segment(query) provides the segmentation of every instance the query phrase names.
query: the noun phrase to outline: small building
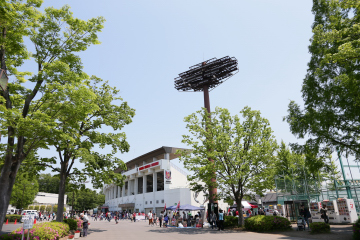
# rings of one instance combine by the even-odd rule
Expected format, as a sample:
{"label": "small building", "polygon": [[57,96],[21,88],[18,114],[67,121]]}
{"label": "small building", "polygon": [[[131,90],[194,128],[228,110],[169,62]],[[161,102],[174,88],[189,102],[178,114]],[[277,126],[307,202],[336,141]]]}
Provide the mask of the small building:
{"label": "small building", "polygon": [[[127,172],[120,169],[114,170],[121,173],[126,176],[125,184],[121,187],[112,184],[104,186],[103,191],[105,195],[105,202],[103,209],[114,211],[143,212],[147,213],[151,210],[159,214],[164,209],[165,203],[167,207],[175,205],[180,201],[180,205],[189,204],[196,206],[205,205],[206,200],[201,192],[197,194],[191,191],[187,179],[187,173],[170,161],[180,156],[175,153],[181,148],[167,147],[164,146],[140,156],[127,162]],[[218,203],[221,209],[226,209],[226,206],[222,201]]]}
{"label": "small building", "polygon": [[[41,192],[38,192],[33,202],[34,203],[30,205],[34,207],[34,209],[37,205],[40,210],[40,206],[45,206],[45,209],[47,206],[47,209],[51,209],[51,211],[45,211],[48,212],[52,212],[53,206],[57,205],[58,203],[58,199],[59,195],[57,194]],[[64,206],[66,209],[66,211],[69,211],[70,208],[69,207],[66,203],[67,203],[67,195],[64,195]]]}
{"label": "small building", "polygon": [[[33,202],[39,205],[54,205],[58,204],[58,194],[48,193],[42,192],[38,192]],[[65,195],[64,198],[64,203],[66,206],[67,195]]]}

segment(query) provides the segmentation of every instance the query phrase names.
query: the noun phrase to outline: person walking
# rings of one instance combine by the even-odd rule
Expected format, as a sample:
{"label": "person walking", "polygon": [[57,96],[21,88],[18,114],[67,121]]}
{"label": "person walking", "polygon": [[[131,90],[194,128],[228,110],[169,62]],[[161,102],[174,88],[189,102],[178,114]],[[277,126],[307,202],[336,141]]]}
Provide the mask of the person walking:
{"label": "person walking", "polygon": [[135,213],[134,211],[133,216],[134,224],[136,221],[136,211]]}
{"label": "person walking", "polygon": [[159,221],[160,229],[162,226],[162,222],[164,217],[164,213],[162,210],[159,216]]}
{"label": "person walking", "polygon": [[153,216],[153,224],[156,225],[157,225],[157,219],[158,219],[156,214],[154,211]]}
{"label": "person walking", "polygon": [[88,223],[89,219],[86,215],[85,216],[83,212],[82,214],[81,212],[80,217],[83,222],[83,237],[86,237],[87,236],[88,228]]}
{"label": "person walking", "polygon": [[216,214],[212,211],[210,215],[210,221],[211,227],[213,230],[215,226],[216,229],[216,224],[217,218]]}
{"label": "person walking", "polygon": [[149,214],[148,212],[149,225],[153,226],[153,217],[152,210],[150,210]]}
{"label": "person walking", "polygon": [[329,221],[329,217],[327,216],[327,212],[328,210],[325,204],[324,204],[321,209],[320,211],[321,215],[324,220],[325,223],[328,223]]}
{"label": "person walking", "polygon": [[219,222],[218,231],[223,230],[224,230],[224,215],[223,210],[219,210],[219,214],[217,215],[219,215],[218,219],[219,217]]}
{"label": "person walking", "polygon": [[168,224],[169,218],[167,214],[165,214],[164,219],[164,227],[166,228]]}
{"label": "person walking", "polygon": [[305,207],[304,212],[304,219],[306,224],[307,222],[308,228],[309,229],[310,229],[309,220],[310,217],[311,219],[311,214],[308,207]]}

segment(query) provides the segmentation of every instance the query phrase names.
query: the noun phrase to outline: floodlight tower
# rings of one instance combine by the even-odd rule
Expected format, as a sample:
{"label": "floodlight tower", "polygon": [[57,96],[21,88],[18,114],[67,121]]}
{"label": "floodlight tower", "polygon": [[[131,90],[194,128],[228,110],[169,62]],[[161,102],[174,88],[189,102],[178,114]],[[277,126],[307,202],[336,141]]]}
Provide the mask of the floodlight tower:
{"label": "floodlight tower", "polygon": [[[209,89],[210,91],[228,79],[238,72],[238,62],[236,58],[227,56],[219,59],[213,58],[190,67],[189,70],[179,74],[179,75],[175,80],[175,88],[179,91],[192,91],[196,92],[203,91],[204,93],[204,104],[209,114],[211,112],[210,108]],[[209,203],[215,203],[214,198],[217,193],[217,188],[210,188],[209,191]],[[216,182],[215,177],[211,182]],[[208,161],[214,162],[213,158]]]}

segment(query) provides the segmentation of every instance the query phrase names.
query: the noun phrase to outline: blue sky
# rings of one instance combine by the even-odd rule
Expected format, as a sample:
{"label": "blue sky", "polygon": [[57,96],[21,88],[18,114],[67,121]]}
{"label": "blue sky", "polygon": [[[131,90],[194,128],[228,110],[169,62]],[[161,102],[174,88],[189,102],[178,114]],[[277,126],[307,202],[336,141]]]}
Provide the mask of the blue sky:
{"label": "blue sky", "polygon": [[288,124],[282,120],[287,113],[287,107],[291,99],[302,104],[301,87],[310,58],[308,47],[312,32],[311,26],[314,19],[311,11],[312,1],[266,0],[254,0],[250,1],[236,0],[213,1],[209,0],[170,0],[134,0],[128,1],[58,0],[54,1],[46,0],[42,7],[52,6],[56,8],[69,4],[74,15],[82,20],[102,15],[106,20],[105,27],[98,37],[103,44],[90,47],[87,51],[81,54],[85,72],[107,80],[121,90],[120,95],[131,107],[136,109],[136,115],[131,124],[123,129],[126,133],[131,147],[130,152],[119,156],[126,162],[138,156],[162,146],[187,147],[181,143],[182,135],[186,133],[184,117],[200,109],[203,105],[203,93],[179,93],[174,88],[174,79],[180,73],[187,70],[190,66],[214,57],[220,58],[226,56],[237,57],[239,64],[239,73],[209,93],[212,110],[217,106],[229,109],[232,114],[238,114],[246,105],[261,112],[262,116],[268,119],[278,142],[282,140],[287,143],[299,141],[290,133]]}

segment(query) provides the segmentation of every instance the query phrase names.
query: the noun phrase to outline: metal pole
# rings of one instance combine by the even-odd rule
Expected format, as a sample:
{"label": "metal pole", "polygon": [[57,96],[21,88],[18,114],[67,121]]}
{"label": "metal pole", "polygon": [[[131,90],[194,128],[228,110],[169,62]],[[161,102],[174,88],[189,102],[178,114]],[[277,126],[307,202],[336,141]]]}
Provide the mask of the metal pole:
{"label": "metal pole", "polygon": [[356,186],[355,186],[353,177],[352,172],[350,168],[349,161],[348,160],[348,156],[346,156],[347,161],[349,168],[351,176],[354,189],[357,201],[357,204],[355,205],[359,206],[359,201],[356,189]]}
{"label": "metal pole", "polygon": [[[208,85],[204,85],[203,89],[204,93],[204,105],[207,110],[207,111],[210,115],[211,112],[210,107],[210,103],[209,94]],[[215,187],[210,187],[209,192],[209,203],[217,203],[217,200],[214,200],[214,196],[218,195],[217,194],[217,188]],[[211,182],[215,184],[216,183],[216,179],[214,176],[211,180]],[[209,159],[210,162],[214,162],[214,160],[210,158]]]}
{"label": "metal pole", "polygon": [[343,165],[340,152],[338,148],[337,150],[338,156],[342,172],[344,181],[346,187],[346,191],[347,193],[348,199],[352,199],[352,196],[350,188],[349,183],[346,178],[346,176]]}

